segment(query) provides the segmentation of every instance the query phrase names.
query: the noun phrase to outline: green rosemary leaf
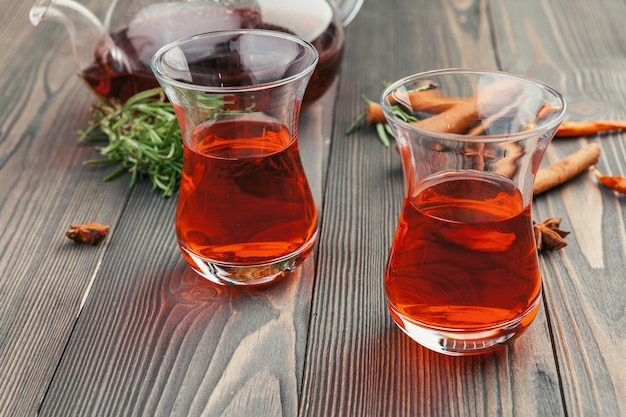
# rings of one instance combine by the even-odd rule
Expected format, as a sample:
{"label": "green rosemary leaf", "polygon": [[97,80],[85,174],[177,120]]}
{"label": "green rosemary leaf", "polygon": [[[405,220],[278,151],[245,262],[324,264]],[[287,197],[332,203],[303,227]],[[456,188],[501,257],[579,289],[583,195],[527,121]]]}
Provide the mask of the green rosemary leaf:
{"label": "green rosemary leaf", "polygon": [[394,134],[389,124],[385,124],[385,130],[388,136],[393,137],[394,137]]}
{"label": "green rosemary leaf", "polygon": [[103,178],[106,182],[130,173],[129,188],[144,179],[150,179],[154,190],[160,190],[164,197],[173,196],[178,190],[182,169],[182,137],[176,116],[172,106],[166,99],[162,89],[158,88],[138,93],[130,98],[123,104],[102,102],[92,108],[93,119],[88,127],[79,135],[79,141],[103,143],[95,146],[102,158],[85,161],[85,164],[110,164],[117,165],[116,170]]}
{"label": "green rosemary leaf", "polygon": [[395,105],[397,106],[392,106],[390,109],[392,113],[406,122],[413,122],[418,120],[417,118],[412,115],[408,113],[399,106]]}
{"label": "green rosemary leaf", "polygon": [[83,165],[89,165],[108,164],[113,164],[121,162],[121,159],[116,159],[118,160],[107,158],[99,158],[97,159],[92,159],[84,161],[83,160]]}
{"label": "green rosemary leaf", "polygon": [[348,135],[353,132],[360,123],[366,116],[366,111],[361,112],[357,117],[350,125],[346,130],[345,134]]}
{"label": "green rosemary leaf", "polygon": [[386,123],[377,123],[376,126],[376,130],[379,138],[385,147],[389,147],[391,142],[387,134],[385,126],[386,126]]}
{"label": "green rosemary leaf", "polygon": [[123,167],[104,177],[104,181],[107,181],[105,182],[111,181],[121,176],[127,172],[127,171],[125,167]]}
{"label": "green rosemary leaf", "polygon": [[[374,123],[378,137],[385,147],[389,147],[394,136],[392,131],[387,122],[382,123]],[[389,108],[390,111],[399,118],[406,122],[414,122],[420,120],[405,110],[399,105],[394,105]],[[426,90],[437,87],[437,84],[429,80],[425,80],[414,83],[414,87],[408,91],[410,92]],[[366,119],[367,113],[367,109],[359,114],[355,120],[350,124],[345,133],[347,135],[351,133]],[[367,104],[373,103],[375,102],[364,95],[361,95],[361,99]],[[386,88],[391,84],[388,82],[383,82],[383,86]]]}

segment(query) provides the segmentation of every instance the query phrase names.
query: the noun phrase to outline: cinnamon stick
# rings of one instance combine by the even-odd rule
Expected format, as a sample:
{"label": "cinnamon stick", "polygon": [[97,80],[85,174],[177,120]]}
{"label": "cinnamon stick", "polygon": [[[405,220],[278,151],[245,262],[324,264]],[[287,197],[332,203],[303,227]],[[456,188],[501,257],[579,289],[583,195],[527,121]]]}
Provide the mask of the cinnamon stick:
{"label": "cinnamon stick", "polygon": [[386,119],[380,103],[374,102],[369,102],[366,111],[366,121],[371,124],[382,123],[386,123]]}
{"label": "cinnamon stick", "polygon": [[430,117],[413,123],[412,124],[428,130],[447,133],[453,133],[460,134],[464,133],[473,126],[481,115],[490,115],[495,114],[514,100],[523,90],[523,86],[518,82],[511,80],[499,80],[481,89],[477,94],[470,98],[463,100],[446,110]]}
{"label": "cinnamon stick", "polygon": [[[418,90],[406,92],[406,96],[402,97],[398,94],[393,93],[390,97],[390,103],[398,103],[414,112],[421,112],[438,113],[446,110],[467,99],[443,96],[439,90]],[[367,122],[372,124],[379,123],[386,123],[386,119],[380,103],[376,102],[369,102],[366,111],[366,118]]]}
{"label": "cinnamon stick", "polygon": [[[400,103],[414,112],[422,112],[442,113],[449,110],[452,115],[451,108],[461,105],[474,98],[467,99],[442,96],[439,90],[427,90],[409,91],[405,98],[401,99],[396,95],[391,95],[391,101]],[[562,121],[556,132],[554,137],[576,137],[594,135],[610,131],[617,131],[626,130],[626,120],[614,119],[607,120],[569,121]],[[387,123],[380,104],[376,102],[370,102],[366,112],[366,119],[368,123]],[[541,106],[536,116],[537,121],[553,113],[560,111],[560,108],[547,105]],[[451,124],[451,129],[456,131],[454,118]],[[441,129],[446,127],[434,124],[436,128]],[[461,114],[458,119],[463,120],[464,118]],[[470,105],[466,110],[471,111]],[[453,131],[449,133],[459,133]]]}
{"label": "cinnamon stick", "polygon": [[414,112],[423,112],[438,113],[446,110],[462,102],[467,100],[467,98],[449,97],[442,95],[440,90],[432,89],[425,90],[409,91],[405,97],[393,92],[390,97],[390,102],[393,103],[397,102],[408,108]]}
{"label": "cinnamon stick", "polygon": [[605,175],[600,172],[599,170],[592,166],[591,170],[596,176],[598,180],[603,186],[608,188],[618,193],[622,194],[626,194],[626,177]]}
{"label": "cinnamon stick", "polygon": [[555,136],[560,137],[573,137],[593,135],[606,131],[617,130],[626,130],[626,120],[591,120],[589,121],[576,122],[566,121],[562,122],[557,130]]}
{"label": "cinnamon stick", "polygon": [[535,180],[533,191],[534,196],[540,194],[573,178],[587,170],[598,162],[601,152],[600,148],[597,144],[592,143],[571,154],[560,161],[538,171]]}

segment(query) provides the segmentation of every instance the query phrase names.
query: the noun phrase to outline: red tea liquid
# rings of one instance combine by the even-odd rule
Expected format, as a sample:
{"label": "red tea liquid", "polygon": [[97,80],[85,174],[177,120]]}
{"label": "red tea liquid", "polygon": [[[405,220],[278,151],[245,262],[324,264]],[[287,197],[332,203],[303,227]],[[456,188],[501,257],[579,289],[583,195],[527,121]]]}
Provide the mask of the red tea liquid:
{"label": "red tea liquid", "polygon": [[223,121],[201,125],[193,132],[191,142],[184,145],[185,161],[180,189],[176,221],[178,238],[188,261],[193,265],[194,261],[185,254],[186,250],[208,261],[230,265],[253,265],[267,263],[311,248],[317,231],[317,212],[298,153],[297,141],[291,137],[285,126],[269,118],[253,119],[246,115]]}
{"label": "red tea liquid", "polygon": [[405,200],[386,270],[385,283],[387,301],[395,320],[404,328],[401,318],[422,327],[468,331],[497,327],[521,317],[535,307],[541,290],[541,281],[529,205],[524,206],[519,190],[505,179],[494,175],[465,173],[425,181],[417,195]]}
{"label": "red tea liquid", "polygon": [[[150,60],[158,47],[185,36],[216,30],[235,29],[269,29],[293,34],[293,31],[277,25],[264,22],[259,11],[249,8],[227,9],[219,6],[203,7],[184,6],[170,7],[165,3],[161,10],[138,17],[126,28],[111,35],[114,42],[124,53],[133,67],[131,70],[113,62],[101,45],[97,45],[94,55],[94,62],[78,74],[97,95],[103,98],[124,101],[138,92],[159,86],[150,68]],[[303,101],[303,106],[307,106],[319,98],[330,86],[339,70],[343,54],[344,36],[342,27],[332,20],[327,28],[311,42],[319,52],[319,60],[307,88]],[[304,18],[300,25],[306,25],[308,21]],[[294,16],[289,19],[294,20],[298,16]]]}

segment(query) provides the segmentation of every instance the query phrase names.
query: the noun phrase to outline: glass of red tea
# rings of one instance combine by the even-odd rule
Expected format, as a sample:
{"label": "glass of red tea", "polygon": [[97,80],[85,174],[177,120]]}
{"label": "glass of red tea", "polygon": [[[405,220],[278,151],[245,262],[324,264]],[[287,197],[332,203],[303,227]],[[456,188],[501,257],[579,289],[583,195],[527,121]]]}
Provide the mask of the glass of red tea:
{"label": "glass of red tea", "polygon": [[246,29],[207,33],[179,40],[160,49],[152,59],[152,69],[174,108],[182,131],[184,150],[183,168],[176,215],[176,231],[180,249],[185,259],[197,273],[218,284],[255,285],[272,282],[300,265],[312,251],[318,231],[316,206],[303,167],[298,148],[298,120],[304,92],[318,59],[318,54],[312,45],[294,36],[274,31]]}
{"label": "glass of red tea", "polygon": [[404,178],[404,201],[388,258],[384,280],[387,307],[394,321],[408,336],[429,349],[446,354],[459,356],[488,352],[508,343],[523,332],[536,316],[540,305],[542,282],[531,217],[534,179],[545,151],[564,117],[566,105],[562,95],[546,84],[517,75],[498,71],[450,69],[427,72],[407,77],[390,85],[381,95],[381,105],[394,136],[402,162]]}

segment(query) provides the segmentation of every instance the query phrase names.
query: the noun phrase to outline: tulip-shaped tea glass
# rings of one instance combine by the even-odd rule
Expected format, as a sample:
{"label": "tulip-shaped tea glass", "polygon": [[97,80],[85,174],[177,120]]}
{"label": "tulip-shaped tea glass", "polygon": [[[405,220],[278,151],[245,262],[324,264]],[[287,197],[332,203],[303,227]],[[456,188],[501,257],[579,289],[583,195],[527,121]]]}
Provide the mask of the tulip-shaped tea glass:
{"label": "tulip-shaped tea glass", "polygon": [[415,341],[429,349],[451,355],[467,355],[491,351],[519,335],[533,320],[539,308],[542,284],[531,216],[534,180],[542,157],[565,113],[565,102],[559,93],[545,84],[509,73],[453,69],[427,72],[402,79],[389,86],[381,96],[381,103],[401,155],[405,186],[404,202],[388,259],[384,282],[387,306],[396,324]]}
{"label": "tulip-shaped tea glass", "polygon": [[318,59],[316,49],[308,43],[288,34],[262,30],[237,30],[202,34],[166,45],[157,52],[152,61],[152,69],[174,108],[181,128],[184,145],[184,160],[176,217],[176,230],[180,249],[185,259],[201,276],[220,284],[253,285],[271,282],[297,267],[311,252],[317,237],[317,211],[305,174],[299,153],[297,128],[301,103],[306,86]]}

